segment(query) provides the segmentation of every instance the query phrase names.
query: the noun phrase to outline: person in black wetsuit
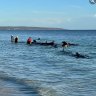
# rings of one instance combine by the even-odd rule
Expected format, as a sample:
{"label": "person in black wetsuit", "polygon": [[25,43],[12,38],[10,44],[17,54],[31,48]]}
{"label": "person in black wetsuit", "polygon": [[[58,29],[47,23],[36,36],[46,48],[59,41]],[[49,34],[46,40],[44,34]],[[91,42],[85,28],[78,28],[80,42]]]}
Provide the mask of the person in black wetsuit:
{"label": "person in black wetsuit", "polygon": [[80,54],[81,53],[76,52],[75,57],[78,58],[87,58],[85,56]]}
{"label": "person in black wetsuit", "polygon": [[15,41],[15,43],[18,43],[18,36],[16,36]]}
{"label": "person in black wetsuit", "polygon": [[63,44],[62,43],[63,50],[64,52],[64,48],[68,46],[68,43],[64,41],[62,42]]}

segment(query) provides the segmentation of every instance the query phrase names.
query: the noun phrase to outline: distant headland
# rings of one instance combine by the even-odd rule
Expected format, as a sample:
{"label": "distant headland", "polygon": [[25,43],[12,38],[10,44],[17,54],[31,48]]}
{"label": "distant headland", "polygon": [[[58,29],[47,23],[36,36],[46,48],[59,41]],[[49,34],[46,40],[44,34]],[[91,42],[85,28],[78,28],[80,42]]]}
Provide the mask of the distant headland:
{"label": "distant headland", "polygon": [[33,27],[21,26],[0,26],[0,30],[65,30],[67,29],[60,28],[56,28],[44,27]]}

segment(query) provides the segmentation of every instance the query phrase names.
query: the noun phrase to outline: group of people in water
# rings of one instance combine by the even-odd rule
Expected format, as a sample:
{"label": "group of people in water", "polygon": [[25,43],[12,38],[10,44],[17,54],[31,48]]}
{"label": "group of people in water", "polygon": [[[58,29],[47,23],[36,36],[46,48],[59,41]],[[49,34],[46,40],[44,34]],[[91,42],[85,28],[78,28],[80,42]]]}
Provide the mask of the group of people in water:
{"label": "group of people in water", "polygon": [[[41,39],[39,38],[36,40],[34,40],[30,37],[29,37],[26,42],[28,44],[37,44],[42,45],[49,46],[49,45],[54,47],[57,48],[57,44],[53,41],[49,42],[45,41],[47,42],[38,42],[36,41]],[[63,47],[63,51],[66,51],[64,49],[70,46],[77,46],[79,44],[68,43],[70,42],[63,41],[61,46]],[[85,58],[85,56],[80,54],[81,53],[76,52],[76,53],[72,55],[75,56],[77,58]],[[13,35],[11,35],[11,42],[18,43],[18,36],[15,37],[15,39]]]}
{"label": "group of people in water", "polygon": [[[14,39],[14,37],[15,36],[11,35],[11,42],[18,43],[18,39],[19,40],[17,35]],[[33,41],[31,37],[30,36],[27,40],[27,44],[31,44]]]}
{"label": "group of people in water", "polygon": [[[65,41],[62,42],[63,52],[64,50],[64,48],[72,45],[76,45],[77,46],[79,44],[72,44]],[[71,54],[77,58],[85,58],[87,57],[83,55],[78,52],[74,53],[76,54]]]}
{"label": "group of people in water", "polygon": [[18,36],[15,37],[15,39],[13,35],[11,35],[11,42],[19,43],[18,42]]}

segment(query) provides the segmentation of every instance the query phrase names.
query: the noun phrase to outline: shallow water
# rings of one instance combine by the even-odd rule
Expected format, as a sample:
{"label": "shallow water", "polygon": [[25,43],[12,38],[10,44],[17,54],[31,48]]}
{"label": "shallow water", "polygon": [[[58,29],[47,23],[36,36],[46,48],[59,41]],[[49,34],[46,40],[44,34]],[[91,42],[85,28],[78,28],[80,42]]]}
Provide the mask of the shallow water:
{"label": "shallow water", "polygon": [[[95,96],[96,92],[96,42],[96,31],[0,31],[0,82],[3,82],[3,84],[0,83],[0,89],[4,90],[0,92],[0,93],[3,96],[51,96]],[[27,46],[26,41],[29,36],[30,36],[34,39],[41,38],[43,42],[44,41],[49,40],[53,40],[60,45],[63,40],[74,43],[79,44],[79,46],[71,46],[65,49],[66,53],[62,52],[62,48],[61,47],[55,48],[50,46],[28,45]],[[89,56],[89,58],[78,58],[78,59],[71,55],[69,54],[74,54],[75,52],[79,52],[82,54]],[[16,44],[10,42],[10,36],[12,35],[17,36],[17,34],[19,38],[19,42],[20,43]],[[6,93],[10,94],[6,95]]]}

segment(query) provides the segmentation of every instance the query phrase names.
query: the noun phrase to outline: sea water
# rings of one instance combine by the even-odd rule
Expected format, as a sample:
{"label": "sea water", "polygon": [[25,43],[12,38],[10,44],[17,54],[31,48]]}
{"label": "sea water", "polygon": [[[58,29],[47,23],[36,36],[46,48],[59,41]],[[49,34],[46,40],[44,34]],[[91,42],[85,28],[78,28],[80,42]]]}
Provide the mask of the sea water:
{"label": "sea water", "polygon": [[[0,96],[96,96],[96,31],[86,30],[88,31],[75,31],[68,30],[60,31],[31,31],[15,31],[17,30],[12,31],[8,30],[10,31],[0,31]],[[50,41],[54,40],[54,42],[60,45],[56,48],[55,48],[51,46],[33,45],[28,45],[27,46],[26,41],[28,37],[32,37],[32,39],[36,39],[40,38],[42,42]],[[63,40],[71,43],[78,44],[78,46],[71,46],[64,49],[66,52],[61,51],[63,50],[61,45]],[[86,55],[90,58],[76,58],[68,53],[76,54],[74,53],[78,52],[81,54]],[[18,36],[19,38],[19,43],[15,44],[16,43],[11,43],[11,35],[15,36],[14,37]]]}

